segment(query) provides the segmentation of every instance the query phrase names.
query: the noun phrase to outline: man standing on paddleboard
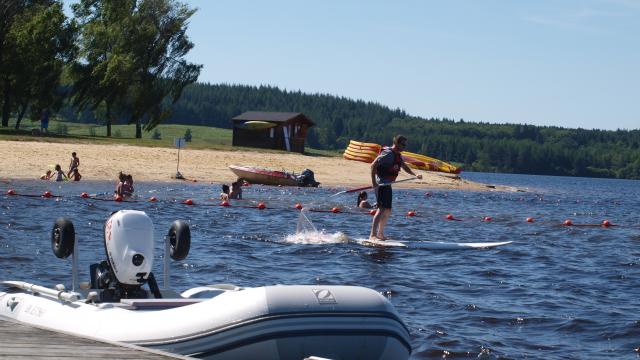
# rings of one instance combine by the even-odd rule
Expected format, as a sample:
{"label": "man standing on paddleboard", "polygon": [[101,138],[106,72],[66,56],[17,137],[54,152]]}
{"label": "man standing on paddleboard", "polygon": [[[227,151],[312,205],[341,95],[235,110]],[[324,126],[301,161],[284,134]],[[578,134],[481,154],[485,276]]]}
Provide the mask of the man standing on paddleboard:
{"label": "man standing on paddleboard", "polygon": [[401,156],[401,151],[405,150],[407,142],[407,138],[401,135],[396,135],[393,140],[393,147],[384,149],[373,162],[371,166],[371,181],[377,197],[377,210],[373,218],[372,226],[370,236],[370,240],[384,240],[388,239],[384,235],[384,229],[390,215],[392,207],[392,191],[391,184],[396,180],[401,168],[418,179],[422,179],[422,175],[416,175],[408,165],[406,165]]}

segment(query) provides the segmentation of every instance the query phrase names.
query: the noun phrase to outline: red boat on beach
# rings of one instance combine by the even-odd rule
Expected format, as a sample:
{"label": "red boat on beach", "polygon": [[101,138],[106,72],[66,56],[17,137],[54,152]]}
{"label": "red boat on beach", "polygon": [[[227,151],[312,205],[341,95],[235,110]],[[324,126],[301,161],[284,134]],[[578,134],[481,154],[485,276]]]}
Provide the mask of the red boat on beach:
{"label": "red boat on beach", "polygon": [[[284,171],[277,171],[269,169],[249,166],[229,165],[230,170],[240,178],[252,184],[259,184],[281,186],[317,186],[317,182],[306,182],[299,177],[305,173],[298,175]],[[313,176],[312,171],[310,176]]]}

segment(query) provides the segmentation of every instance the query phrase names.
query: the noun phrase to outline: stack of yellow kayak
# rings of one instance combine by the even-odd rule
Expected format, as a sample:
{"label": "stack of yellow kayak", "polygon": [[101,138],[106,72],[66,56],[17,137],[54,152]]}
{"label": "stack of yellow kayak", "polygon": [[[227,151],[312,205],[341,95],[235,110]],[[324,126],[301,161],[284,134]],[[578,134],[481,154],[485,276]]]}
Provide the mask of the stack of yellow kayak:
{"label": "stack of yellow kayak", "polygon": [[[405,151],[401,153],[404,160],[411,168],[428,171],[435,171],[447,173],[458,174],[460,173],[461,169],[443,161],[420,154]],[[343,155],[345,159],[365,162],[369,163],[373,162],[378,155],[382,151],[382,146],[377,144],[360,142],[351,140]]]}
{"label": "stack of yellow kayak", "polygon": [[402,154],[403,158],[408,165],[413,168],[422,170],[435,171],[447,173],[458,174],[461,172],[461,169],[443,161],[420,154],[404,151],[400,154]]}
{"label": "stack of yellow kayak", "polygon": [[377,157],[380,152],[382,147],[377,144],[360,142],[351,140],[348,146],[343,155],[345,159],[365,162],[370,164]]}

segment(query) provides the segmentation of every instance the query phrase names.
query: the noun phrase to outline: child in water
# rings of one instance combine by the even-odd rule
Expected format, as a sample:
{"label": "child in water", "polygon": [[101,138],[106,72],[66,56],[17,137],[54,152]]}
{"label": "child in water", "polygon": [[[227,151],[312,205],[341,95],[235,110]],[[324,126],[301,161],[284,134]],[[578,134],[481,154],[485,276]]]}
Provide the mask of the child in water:
{"label": "child in water", "polygon": [[357,201],[357,206],[360,208],[364,208],[368,209],[372,208],[372,205],[367,201],[368,196],[367,192],[363,191],[359,193]]}
{"label": "child in water", "polygon": [[222,192],[220,195],[220,199],[223,201],[227,201],[229,200],[229,196],[230,190],[228,185],[224,184],[222,186]]}
{"label": "child in water", "polygon": [[132,176],[120,172],[118,176],[119,180],[115,192],[116,197],[120,196],[124,198],[132,196],[134,191],[133,184]]}
{"label": "child in water", "polygon": [[232,183],[231,186],[231,190],[229,194],[229,198],[232,199],[242,199],[242,179],[238,179],[237,181]]}
{"label": "child in water", "polygon": [[83,177],[82,176],[79,172],[77,168],[75,168],[71,173],[69,177],[70,180],[73,181],[81,181],[79,180]]}
{"label": "child in water", "polygon": [[56,181],[63,181],[68,180],[67,176],[65,174],[61,169],[61,166],[58,164],[55,165],[55,170],[50,178],[51,180]]}
{"label": "child in water", "polygon": [[76,156],[76,152],[72,152],[71,156],[72,154],[71,160],[69,166],[69,170],[66,176],[70,178],[72,173],[76,170],[77,170],[80,164],[80,162],[79,157]]}
{"label": "child in water", "polygon": [[53,175],[51,170],[46,170],[48,171],[39,178],[42,180],[50,180]]}

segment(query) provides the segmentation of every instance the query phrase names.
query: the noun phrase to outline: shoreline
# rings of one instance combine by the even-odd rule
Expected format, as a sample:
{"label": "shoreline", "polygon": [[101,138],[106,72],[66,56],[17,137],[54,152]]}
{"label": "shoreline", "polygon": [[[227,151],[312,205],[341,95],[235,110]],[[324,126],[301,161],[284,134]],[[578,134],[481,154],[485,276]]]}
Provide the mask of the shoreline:
{"label": "shoreline", "polygon": [[[175,178],[177,162],[177,149],[112,144],[58,143],[1,140],[0,145],[0,152],[6,154],[1,178],[19,180],[36,179],[59,163],[65,173],[68,169],[71,153],[75,151],[80,160],[79,170],[83,177],[81,181],[90,180],[116,181],[119,172],[131,173],[135,181],[184,182]],[[211,183],[230,183],[236,180],[236,176],[229,170],[228,165],[241,165],[261,167],[277,170],[284,170],[298,174],[304,169],[311,169],[322,187],[354,187],[365,186],[370,183],[370,165],[362,162],[346,160],[339,157],[311,156],[294,153],[265,152],[244,150],[199,150],[186,148],[180,150],[179,172],[189,181]],[[413,170],[423,175],[423,179],[394,185],[399,188],[438,189],[450,189],[472,191],[521,191],[509,186],[477,183],[464,179],[464,172],[457,178],[450,174]],[[401,172],[399,179],[407,178],[407,173]]]}

